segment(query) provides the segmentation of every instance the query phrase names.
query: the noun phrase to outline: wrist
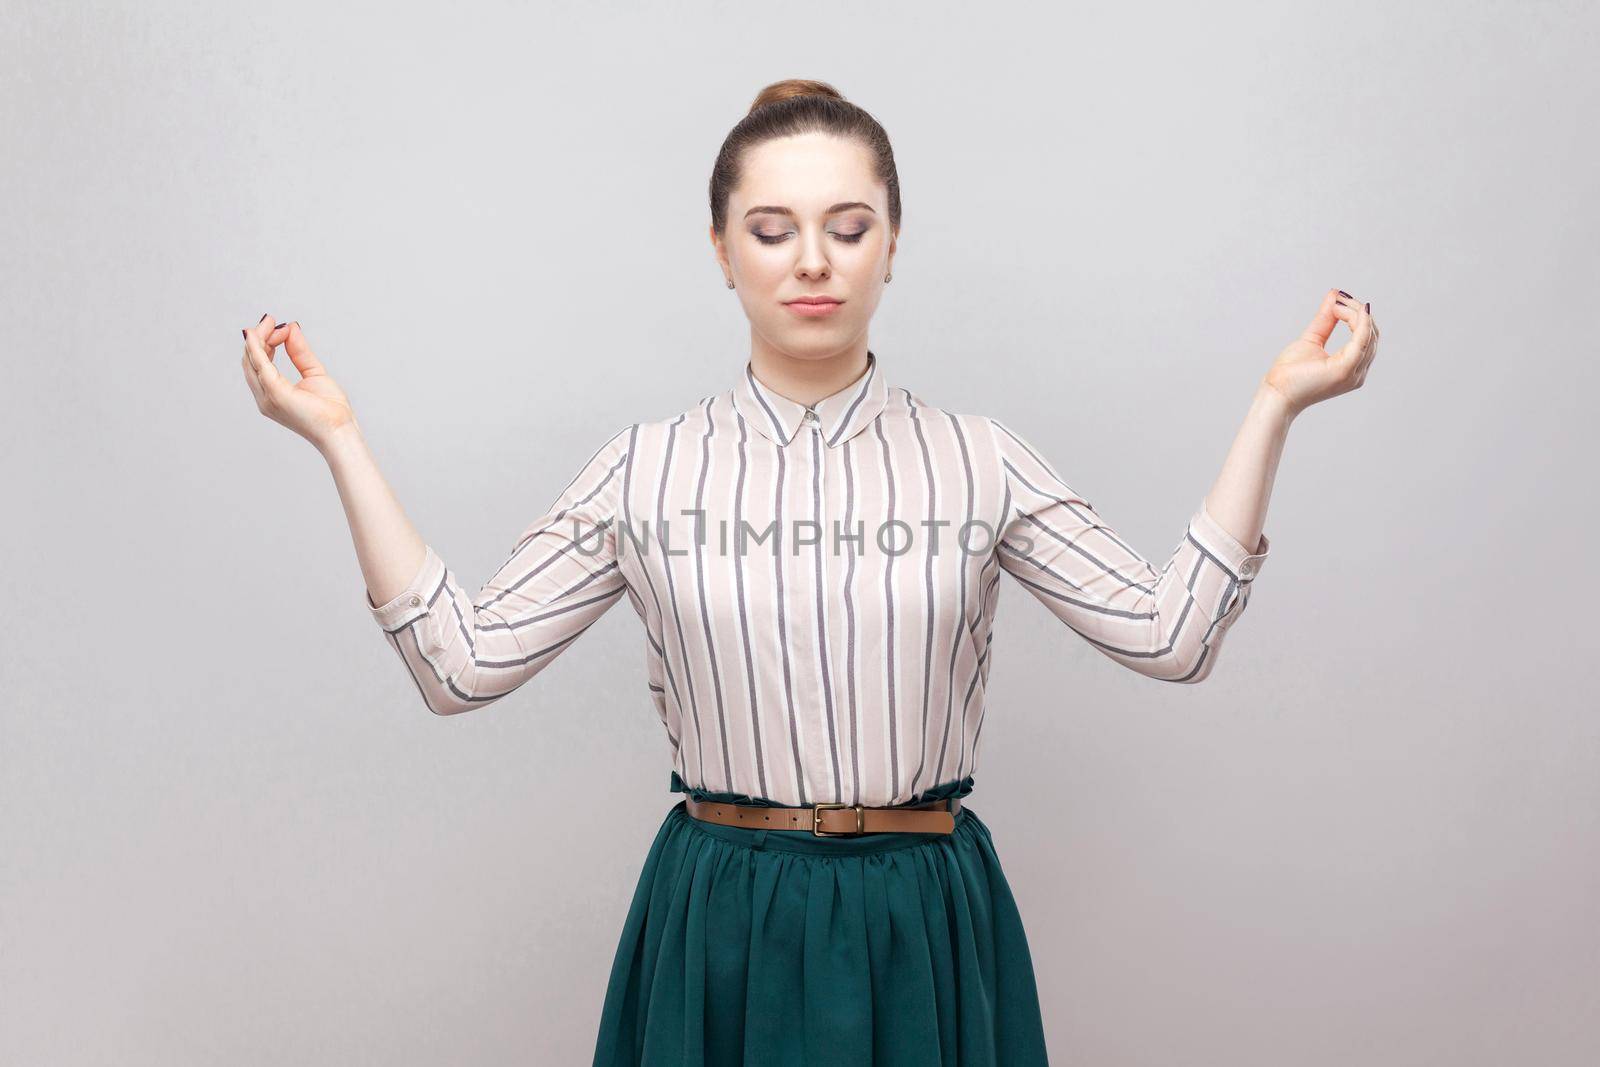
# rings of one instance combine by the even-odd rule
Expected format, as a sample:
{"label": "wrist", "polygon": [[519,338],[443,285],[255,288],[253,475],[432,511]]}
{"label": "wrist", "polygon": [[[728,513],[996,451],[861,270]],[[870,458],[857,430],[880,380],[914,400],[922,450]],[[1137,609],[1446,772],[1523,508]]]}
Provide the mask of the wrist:
{"label": "wrist", "polygon": [[1299,412],[1284,394],[1264,379],[1259,385],[1252,402],[1251,409],[1252,414],[1258,414],[1287,429]]}
{"label": "wrist", "polygon": [[366,450],[367,446],[358,423],[352,419],[314,442],[316,448],[330,464],[336,463],[353,455],[358,455]]}

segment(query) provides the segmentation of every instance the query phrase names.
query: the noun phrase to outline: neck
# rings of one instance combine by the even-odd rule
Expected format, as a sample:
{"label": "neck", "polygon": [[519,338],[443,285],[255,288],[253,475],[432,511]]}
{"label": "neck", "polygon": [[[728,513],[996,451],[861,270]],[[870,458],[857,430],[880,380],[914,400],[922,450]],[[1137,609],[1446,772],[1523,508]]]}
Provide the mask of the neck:
{"label": "neck", "polygon": [[758,337],[753,337],[750,361],[752,371],[762,384],[776,393],[801,404],[810,405],[845,388],[864,374],[868,365],[868,341],[863,337],[833,354],[818,358],[796,358],[770,346]]}

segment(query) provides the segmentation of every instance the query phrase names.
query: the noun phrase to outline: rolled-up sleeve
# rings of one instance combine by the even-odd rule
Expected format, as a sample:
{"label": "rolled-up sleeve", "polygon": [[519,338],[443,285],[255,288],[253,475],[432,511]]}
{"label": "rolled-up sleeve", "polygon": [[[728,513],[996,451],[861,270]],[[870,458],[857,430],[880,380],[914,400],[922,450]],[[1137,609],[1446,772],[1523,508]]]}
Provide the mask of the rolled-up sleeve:
{"label": "rolled-up sleeve", "polygon": [[1059,619],[1104,654],[1131,669],[1157,680],[1198,684],[1213,671],[1225,635],[1246,609],[1253,583],[1271,549],[1264,533],[1253,552],[1232,536],[1211,517],[1202,498],[1174,552],[1159,570],[1114,531],[1030,444],[997,421],[991,420],[1006,482],[1008,506],[995,547],[1000,563]]}
{"label": "rolled-up sleeve", "polygon": [[615,523],[631,428],[620,431],[595,453],[548,509],[521,532],[508,559],[476,593],[469,593],[430,543],[415,575],[400,593],[380,606],[366,593],[366,607],[400,658],[430,711],[451,715],[500,700],[542,671],[623,596],[627,586],[618,564]]}

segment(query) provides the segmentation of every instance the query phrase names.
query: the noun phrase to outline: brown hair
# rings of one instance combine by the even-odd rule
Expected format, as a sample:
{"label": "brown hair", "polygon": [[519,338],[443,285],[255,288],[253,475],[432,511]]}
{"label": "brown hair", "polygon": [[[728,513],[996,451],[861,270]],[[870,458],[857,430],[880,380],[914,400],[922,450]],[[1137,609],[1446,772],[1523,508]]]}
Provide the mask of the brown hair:
{"label": "brown hair", "polygon": [[727,135],[715,160],[709,184],[710,208],[716,233],[723,234],[730,191],[738,184],[745,151],[770,139],[818,131],[858,140],[872,154],[875,177],[887,186],[890,231],[900,230],[901,202],[897,171],[889,138],[880,124],[865,110],[845,99],[836,89],[824,82],[806,79],[787,79],[770,84],[761,90],[748,112]]}

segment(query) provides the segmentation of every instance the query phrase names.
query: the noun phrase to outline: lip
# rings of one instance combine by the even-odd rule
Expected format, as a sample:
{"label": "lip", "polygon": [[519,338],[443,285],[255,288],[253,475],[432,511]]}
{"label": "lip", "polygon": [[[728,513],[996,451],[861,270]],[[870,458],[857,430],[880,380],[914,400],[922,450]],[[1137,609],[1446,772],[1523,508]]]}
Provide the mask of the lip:
{"label": "lip", "polygon": [[825,297],[804,297],[786,302],[785,306],[800,315],[807,317],[819,317],[832,314],[842,305],[843,301]]}

